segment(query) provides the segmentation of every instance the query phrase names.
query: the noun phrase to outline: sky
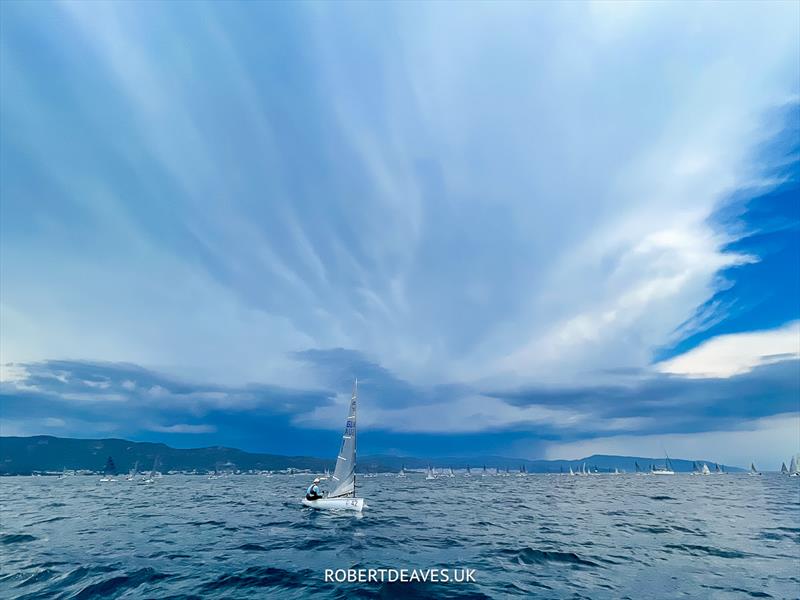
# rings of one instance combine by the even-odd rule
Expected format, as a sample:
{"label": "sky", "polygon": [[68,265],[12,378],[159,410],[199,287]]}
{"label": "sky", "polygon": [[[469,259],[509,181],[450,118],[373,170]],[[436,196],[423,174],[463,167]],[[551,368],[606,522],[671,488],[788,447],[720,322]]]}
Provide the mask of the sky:
{"label": "sky", "polygon": [[9,2],[0,2],[0,434],[112,437],[165,442],[178,447],[226,445],[253,451],[328,456],[336,451],[353,379],[360,379],[359,453],[427,456],[496,455],[531,458],[576,458],[597,453],[693,458],[773,469],[800,449],[800,12],[798,3],[248,3]]}

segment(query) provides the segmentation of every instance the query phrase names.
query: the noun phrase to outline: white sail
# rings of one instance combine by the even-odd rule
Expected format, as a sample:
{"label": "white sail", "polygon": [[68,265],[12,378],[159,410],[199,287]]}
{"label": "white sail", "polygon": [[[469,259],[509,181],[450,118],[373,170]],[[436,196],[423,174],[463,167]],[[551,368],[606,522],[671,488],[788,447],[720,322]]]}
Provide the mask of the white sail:
{"label": "white sail", "polygon": [[781,474],[785,475],[789,473],[789,471],[784,461],[782,463],[780,471]]}
{"label": "white sail", "polygon": [[798,465],[798,461],[796,456],[792,456],[790,463],[789,472],[790,475],[795,476],[800,475],[800,468]]}
{"label": "white sail", "polygon": [[356,435],[357,395],[357,380],[355,380],[341,445],[332,479],[336,487],[328,494],[328,498],[355,496]]}
{"label": "white sail", "polygon": [[703,475],[707,475],[710,474],[710,470],[707,465],[708,464],[703,463],[702,467],[701,472]]}

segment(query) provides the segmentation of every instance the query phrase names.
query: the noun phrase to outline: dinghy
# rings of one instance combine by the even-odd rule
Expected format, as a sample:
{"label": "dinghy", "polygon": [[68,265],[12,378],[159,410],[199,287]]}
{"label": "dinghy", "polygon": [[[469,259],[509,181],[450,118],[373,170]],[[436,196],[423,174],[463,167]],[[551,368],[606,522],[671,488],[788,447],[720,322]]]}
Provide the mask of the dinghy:
{"label": "dinghy", "polygon": [[780,473],[783,475],[788,475],[789,473],[789,471],[785,463],[786,462],[782,462]]}
{"label": "dinghy", "polygon": [[719,464],[717,463],[715,463],[715,467],[714,472],[716,474],[722,474],[722,471]]}
{"label": "dinghy", "polygon": [[569,470],[569,475],[574,477],[575,473],[570,465]]}
{"label": "dinghy", "polygon": [[405,478],[406,476],[404,465],[401,468],[400,472],[399,472],[397,477],[400,478]]}
{"label": "dinghy", "polygon": [[425,479],[428,480],[432,480],[436,479],[436,477],[431,467],[429,466],[428,466],[426,475]]}
{"label": "dinghy", "polygon": [[316,509],[328,509],[349,510],[361,512],[364,506],[364,499],[356,496],[356,478],[355,474],[356,462],[356,426],[357,404],[357,380],[355,380],[340,449],[332,479],[336,487],[323,498],[313,500],[303,499],[301,504]]}
{"label": "dinghy", "polygon": [[146,478],[139,480],[143,483],[147,484],[151,484],[155,483],[155,480],[158,476],[158,465],[159,459],[157,455],[154,459],[153,467]]}
{"label": "dinghy", "polygon": [[455,477],[454,471],[453,471],[452,467],[449,468],[448,477],[453,478]]}
{"label": "dinghy", "polygon": [[756,476],[760,476],[761,474],[755,467],[754,463],[751,462],[750,469],[750,470],[747,475]]}
{"label": "dinghy", "polygon": [[137,460],[126,478],[126,481],[133,481],[138,473],[138,466],[139,462]]}
{"label": "dinghy", "polygon": [[702,466],[700,473],[703,475],[709,475],[711,472],[707,465],[708,464],[703,463]]}
{"label": "dinghy", "polygon": [[796,477],[800,476],[800,466],[798,465],[798,461],[796,456],[792,456],[790,463],[789,472],[789,476]]}

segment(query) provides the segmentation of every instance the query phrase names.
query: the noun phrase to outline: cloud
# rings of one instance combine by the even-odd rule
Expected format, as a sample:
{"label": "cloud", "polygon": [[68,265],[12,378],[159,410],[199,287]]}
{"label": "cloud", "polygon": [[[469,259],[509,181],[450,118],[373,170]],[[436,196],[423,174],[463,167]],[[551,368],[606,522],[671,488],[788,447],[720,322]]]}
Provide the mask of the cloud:
{"label": "cloud", "polygon": [[[589,5],[492,9],[472,4],[456,18],[441,7],[385,5],[367,14],[351,8],[253,6],[249,20],[236,19],[231,7],[209,4],[190,16],[171,6],[114,4],[91,10],[77,2],[6,11],[4,62],[3,204],[10,223],[30,214],[29,195],[36,197],[39,209],[23,230],[4,227],[3,353],[6,361],[23,362],[63,357],[127,361],[189,377],[235,384],[257,380],[288,386],[311,375],[288,356],[309,348],[356,348],[406,380],[427,384],[508,379],[568,381],[584,371],[648,365],[653,348],[672,342],[675,329],[718,290],[717,272],[753,259],[749,254],[725,250],[733,232],[712,228],[708,218],[729,193],[767,177],[753,156],[773,131],[763,126],[764,113],[796,96],[796,10],[790,5],[724,10],[708,6],[690,14],[678,5],[609,12]],[[62,11],[62,29],[49,30],[42,12]],[[266,25],[272,43],[252,44]],[[25,52],[29,39],[40,52]]]}
{"label": "cloud", "polygon": [[216,432],[217,428],[213,425],[202,425],[180,424],[175,424],[166,426],[162,425],[160,426],[154,425],[147,428],[152,431],[168,433],[185,433],[189,434],[212,433]]}
{"label": "cloud", "polygon": [[747,372],[760,365],[793,358],[800,358],[800,321],[796,321],[774,330],[742,333],[719,336],[708,340],[690,351],[655,365],[660,372],[692,377],[728,377]]}
{"label": "cloud", "polygon": [[4,398],[20,427],[57,415],[70,431],[94,432],[109,424],[144,436],[153,423],[217,427],[193,439],[320,448],[340,423],[340,406],[355,375],[364,381],[364,423],[385,434],[395,448],[437,433],[475,448],[499,432],[532,438],[534,444],[628,431],[681,433],[725,427],[787,409],[796,384],[790,371],[796,351],[762,337],[764,348],[730,357],[720,335],[775,329],[797,319],[798,291],[786,273],[795,270],[797,152],[772,143],[793,134],[799,96],[796,4],[722,6],[560,4],[468,5],[456,15],[442,4],[383,4],[366,13],[354,6],[252,4],[243,20],[236,4],[205,4],[190,12],[166,3],[40,4],[4,6],[0,57],[3,127],[0,133],[0,253],[3,257],[0,356],[18,372],[2,376]]}

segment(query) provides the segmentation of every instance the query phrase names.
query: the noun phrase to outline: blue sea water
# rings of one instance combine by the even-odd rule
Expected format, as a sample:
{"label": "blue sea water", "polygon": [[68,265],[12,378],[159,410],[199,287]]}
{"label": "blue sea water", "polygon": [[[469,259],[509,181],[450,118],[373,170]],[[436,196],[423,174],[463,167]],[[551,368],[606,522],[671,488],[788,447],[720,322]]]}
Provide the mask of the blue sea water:
{"label": "blue sea water", "polygon": [[[369,503],[363,514],[318,512],[299,505],[307,480],[303,476],[231,476],[216,480],[189,476],[166,476],[152,485],[131,482],[99,483],[97,476],[0,478],[0,595],[4,598],[387,598],[394,597],[493,598],[512,597],[573,598],[800,598],[800,479],[774,475],[753,478],[745,475],[677,476],[595,475],[581,478],[560,475],[498,476],[426,480],[415,473],[404,480],[394,476],[360,479],[360,493]],[[428,568],[475,568],[476,583],[324,583],[325,568]]]}

